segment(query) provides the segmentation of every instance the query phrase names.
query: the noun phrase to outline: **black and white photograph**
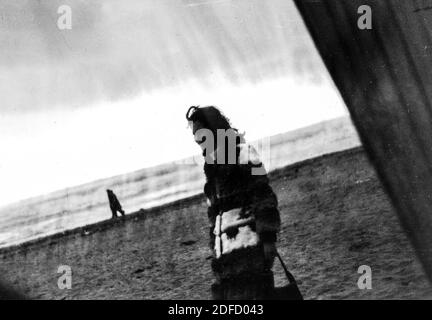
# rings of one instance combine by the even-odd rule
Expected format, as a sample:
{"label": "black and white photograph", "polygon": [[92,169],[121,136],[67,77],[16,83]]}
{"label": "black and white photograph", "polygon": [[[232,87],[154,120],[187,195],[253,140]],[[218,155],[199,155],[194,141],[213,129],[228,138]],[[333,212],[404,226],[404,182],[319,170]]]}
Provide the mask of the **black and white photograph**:
{"label": "black and white photograph", "polygon": [[[268,309],[264,301],[309,300],[432,300],[432,0],[0,0],[0,300],[166,300],[162,315],[202,317],[210,315],[265,315]],[[206,309],[198,301],[217,301]]]}

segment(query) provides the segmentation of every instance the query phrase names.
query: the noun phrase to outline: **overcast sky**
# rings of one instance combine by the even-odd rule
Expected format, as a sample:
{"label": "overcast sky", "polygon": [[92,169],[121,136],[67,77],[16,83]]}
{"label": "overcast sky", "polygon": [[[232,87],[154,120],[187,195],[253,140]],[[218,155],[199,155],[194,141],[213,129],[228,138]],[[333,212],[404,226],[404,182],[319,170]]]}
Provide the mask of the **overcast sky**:
{"label": "overcast sky", "polygon": [[[198,153],[184,118],[188,106],[213,104],[221,107],[236,127],[246,132],[246,138],[250,140],[298,128],[316,122],[347,114],[345,109],[292,2],[285,0],[94,0],[90,1],[22,0],[0,0],[0,195],[0,205],[74,185],[135,170]],[[72,30],[58,30],[58,8],[68,4],[72,10]]]}

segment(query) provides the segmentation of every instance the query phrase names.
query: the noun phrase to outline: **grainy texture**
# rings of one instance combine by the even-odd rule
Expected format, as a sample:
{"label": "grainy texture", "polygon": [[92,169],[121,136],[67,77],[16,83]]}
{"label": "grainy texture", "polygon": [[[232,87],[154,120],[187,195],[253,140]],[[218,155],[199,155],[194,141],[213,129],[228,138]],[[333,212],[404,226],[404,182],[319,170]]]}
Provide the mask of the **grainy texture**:
{"label": "grainy texture", "polygon": [[[279,250],[293,273],[298,279],[300,288],[306,299],[337,299],[342,298],[365,299],[432,298],[432,291],[422,270],[400,226],[394,211],[363,151],[359,148],[306,161],[275,172],[271,176],[271,183],[279,198],[282,221],[282,229],[279,242]],[[206,299],[210,298],[209,289],[212,279],[208,258],[210,254],[208,247],[206,205],[202,196],[143,213],[115,223],[106,223],[73,231],[66,235],[49,238],[12,249],[0,251],[1,263],[0,269],[2,277],[17,285],[31,297],[47,299],[106,299]],[[57,267],[62,264],[71,265],[73,274],[73,286],[71,290],[59,290],[57,286]],[[373,290],[358,290],[358,267],[364,264],[371,266],[373,274]],[[280,266],[276,264],[276,282],[281,285],[284,280]]]}
{"label": "grainy texture", "polygon": [[[349,110],[366,150],[373,161],[404,226],[431,281],[432,273],[432,186],[432,75],[430,71],[432,64],[432,25],[430,1],[404,0],[352,0],[348,1],[330,0],[296,0],[297,5],[310,31],[319,51]],[[363,29],[358,27],[359,18],[365,15],[360,6],[369,5],[372,22],[371,29]]]}
{"label": "grainy texture", "polygon": [[[131,212],[158,206],[201,193],[205,179],[202,170],[203,161],[201,153],[193,157],[100,180],[62,190],[0,208],[0,247],[10,246],[44,236],[61,232],[81,226],[99,222],[107,218],[107,205],[106,189],[110,188],[114,190],[126,212]],[[272,152],[267,152],[255,144],[267,169],[272,170],[324,154],[348,149],[361,145],[355,129],[349,117],[343,117],[316,124],[311,126],[265,138],[269,142],[268,149]]]}

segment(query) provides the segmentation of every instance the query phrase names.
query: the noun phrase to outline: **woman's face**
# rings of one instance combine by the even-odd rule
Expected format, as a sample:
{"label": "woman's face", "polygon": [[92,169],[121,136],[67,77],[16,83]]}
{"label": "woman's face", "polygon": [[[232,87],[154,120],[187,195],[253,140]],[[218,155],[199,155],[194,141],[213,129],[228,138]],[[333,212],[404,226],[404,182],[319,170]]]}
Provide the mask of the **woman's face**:
{"label": "woman's face", "polygon": [[190,126],[192,130],[192,132],[194,136],[195,142],[200,145],[203,139],[197,134],[198,130],[203,129],[204,129],[204,125],[199,121],[193,121],[195,122],[190,122]]}
{"label": "woman's face", "polygon": [[193,132],[195,142],[199,145],[202,150],[204,151],[206,147],[206,145],[207,144],[203,143],[206,139],[202,131],[200,135],[198,130],[205,129],[205,127],[203,123],[199,121],[194,121],[189,124],[192,130],[192,134]]}

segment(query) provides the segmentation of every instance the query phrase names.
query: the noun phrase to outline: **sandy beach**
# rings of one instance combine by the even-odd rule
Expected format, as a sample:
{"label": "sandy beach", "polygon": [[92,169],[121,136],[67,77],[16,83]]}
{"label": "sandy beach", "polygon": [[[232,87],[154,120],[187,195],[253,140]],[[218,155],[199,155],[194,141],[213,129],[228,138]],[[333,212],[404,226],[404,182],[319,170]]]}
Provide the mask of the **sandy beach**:
{"label": "sandy beach", "polygon": [[[278,243],[279,251],[295,276],[306,299],[371,299],[432,298],[432,291],[408,241],[373,169],[361,147],[308,160],[274,171],[270,176],[272,185],[278,196],[282,220],[282,228]],[[2,277],[19,288],[31,298],[46,299],[210,299],[209,288],[213,277],[210,271],[205,199],[201,194],[194,197],[131,215],[124,220],[102,222],[13,247],[0,250]],[[358,269],[362,265],[369,265],[372,270],[372,290],[360,290],[357,285]],[[61,274],[57,273],[59,265],[69,265],[72,271],[72,289],[58,289],[57,282]],[[276,284],[283,285],[285,280],[280,266],[275,264]]]}

